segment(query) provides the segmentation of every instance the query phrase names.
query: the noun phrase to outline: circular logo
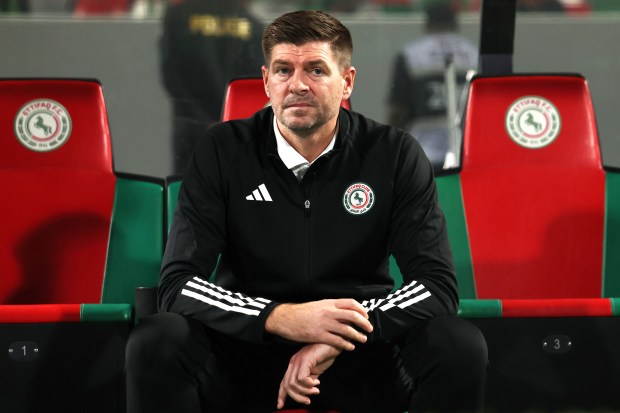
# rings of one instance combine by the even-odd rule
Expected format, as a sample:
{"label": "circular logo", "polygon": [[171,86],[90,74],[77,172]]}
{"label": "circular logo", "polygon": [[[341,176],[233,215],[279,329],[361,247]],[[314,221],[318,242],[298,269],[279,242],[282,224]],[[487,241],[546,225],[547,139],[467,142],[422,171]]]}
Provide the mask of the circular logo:
{"label": "circular logo", "polygon": [[343,197],[343,205],[348,212],[354,215],[360,215],[369,211],[372,207],[375,200],[375,196],[373,190],[367,185],[363,183],[356,183],[349,186],[346,190]]}
{"label": "circular logo", "polygon": [[38,99],[26,103],[20,110],[16,116],[15,121],[15,131],[17,139],[28,149],[39,152],[46,152],[54,150],[61,146],[66,142],[70,135],[72,127],[71,119],[66,109],[59,103],[55,101],[47,99]]}
{"label": "circular logo", "polygon": [[523,147],[534,149],[546,146],[553,142],[559,134],[561,127],[561,119],[558,111],[554,105],[548,100],[544,98],[536,96],[527,96],[514,101],[506,113],[505,123],[507,131],[512,140]]}

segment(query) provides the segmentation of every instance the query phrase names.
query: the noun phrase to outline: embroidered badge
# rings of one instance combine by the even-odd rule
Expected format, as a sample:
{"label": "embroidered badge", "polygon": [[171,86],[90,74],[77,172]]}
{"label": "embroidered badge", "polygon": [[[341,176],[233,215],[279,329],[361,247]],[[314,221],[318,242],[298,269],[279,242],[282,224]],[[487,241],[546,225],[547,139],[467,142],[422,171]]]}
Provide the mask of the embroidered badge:
{"label": "embroidered badge", "polygon": [[47,152],[57,149],[67,141],[71,133],[72,125],[70,116],[67,110],[58,102],[48,99],[38,99],[29,102],[24,105],[16,115],[14,125],[16,137],[25,147],[33,151],[40,152]]}
{"label": "embroidered badge", "polygon": [[521,146],[532,149],[541,148],[550,144],[557,138],[561,128],[561,119],[558,111],[554,105],[548,100],[544,98],[536,96],[525,96],[513,102],[506,113],[505,122],[507,131],[512,140]]}
{"label": "embroidered badge", "polygon": [[367,185],[363,183],[354,183],[347,188],[343,197],[343,205],[348,212],[354,215],[360,215],[369,211],[375,203],[375,195],[372,189]]}

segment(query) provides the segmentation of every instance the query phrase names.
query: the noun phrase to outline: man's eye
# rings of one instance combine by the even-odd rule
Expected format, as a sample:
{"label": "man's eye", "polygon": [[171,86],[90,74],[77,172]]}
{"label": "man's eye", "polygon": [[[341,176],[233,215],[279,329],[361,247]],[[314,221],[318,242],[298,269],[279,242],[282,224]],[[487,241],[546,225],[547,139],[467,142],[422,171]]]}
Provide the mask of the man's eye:
{"label": "man's eye", "polygon": [[276,71],[276,73],[283,74],[287,74],[291,71],[287,68],[277,68]]}
{"label": "man's eye", "polygon": [[324,71],[323,70],[319,68],[316,68],[312,70],[312,73],[315,75],[320,75],[324,73]]}

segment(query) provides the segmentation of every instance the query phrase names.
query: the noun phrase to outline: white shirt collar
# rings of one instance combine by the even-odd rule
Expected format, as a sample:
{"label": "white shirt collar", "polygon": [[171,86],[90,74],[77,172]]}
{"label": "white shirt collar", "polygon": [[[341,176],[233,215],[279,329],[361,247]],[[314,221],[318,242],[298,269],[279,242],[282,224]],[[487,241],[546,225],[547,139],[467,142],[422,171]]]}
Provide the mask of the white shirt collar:
{"label": "white shirt collar", "polygon": [[[274,116],[273,124],[277,145],[278,154],[288,169],[291,169],[303,163],[307,163],[309,162],[288,143],[279,130],[276,120],[276,117]],[[330,151],[334,147],[338,129],[336,129],[336,132],[328,145],[322,153],[317,158]]]}

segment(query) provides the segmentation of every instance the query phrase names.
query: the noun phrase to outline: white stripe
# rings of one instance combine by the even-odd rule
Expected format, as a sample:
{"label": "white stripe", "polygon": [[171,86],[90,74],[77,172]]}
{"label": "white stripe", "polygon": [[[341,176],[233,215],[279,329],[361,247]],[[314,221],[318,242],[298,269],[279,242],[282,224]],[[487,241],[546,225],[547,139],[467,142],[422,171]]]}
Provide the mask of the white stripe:
{"label": "white stripe", "polygon": [[[199,277],[194,277],[193,280],[198,282],[212,289],[219,291],[220,293],[232,296],[233,292],[230,291],[223,288],[222,287],[204,280]],[[243,300],[247,303],[251,303],[255,301],[263,302],[263,303],[267,304],[271,302],[270,300],[260,297],[252,297],[246,296],[239,292],[235,292],[234,295],[236,295],[239,299]]]}
{"label": "white stripe", "polygon": [[[388,302],[379,308],[382,311],[386,311],[390,309],[395,306],[397,306],[402,309],[410,305],[429,297],[431,294],[427,291],[422,294],[418,295],[407,301],[401,304],[397,304],[403,297],[407,297],[419,291],[420,289],[416,287],[415,291],[416,292],[412,291],[402,296]],[[419,299],[419,297],[423,297]]]}
{"label": "white stripe", "polygon": [[194,280],[204,285],[199,285],[189,280],[186,284],[187,287],[191,287],[204,292],[222,300],[225,300],[231,303],[244,306],[249,305],[262,309],[266,306],[264,305],[271,302],[270,301],[260,297],[255,299],[251,297],[242,295],[241,293],[233,293],[221,287],[203,280],[198,277],[194,277]]}
{"label": "white stripe", "polygon": [[265,185],[266,184],[262,184],[258,187],[262,195],[265,200],[271,202],[272,200],[272,199]]}
{"label": "white stripe", "polygon": [[199,285],[190,281],[186,285],[187,287],[196,289],[212,296],[221,300],[223,300],[235,305],[244,306],[250,305],[258,308],[263,309],[266,305],[251,301],[249,302],[241,299],[237,299],[233,297],[225,295],[215,291],[213,291],[207,287]]}
{"label": "white stripe", "polygon": [[255,189],[252,194],[253,194],[255,199],[258,201],[263,201],[263,199],[260,194],[258,189]]}
{"label": "white stripe", "polygon": [[189,290],[183,289],[181,294],[193,298],[206,303],[227,311],[231,311],[248,315],[257,316],[261,313],[257,310],[252,310],[241,307],[234,306],[230,306],[221,302],[213,300],[209,298]]}
{"label": "white stripe", "polygon": [[419,292],[424,289],[425,289],[424,285],[419,284],[416,288],[415,288],[399,295],[391,301],[395,303],[401,300]]}
{"label": "white stripe", "polygon": [[253,201],[254,199],[252,195],[248,195],[246,198],[246,200],[248,200]]}
{"label": "white stripe", "polygon": [[399,308],[403,309],[409,306],[425,299],[431,296],[431,292],[427,291],[426,292],[411,299],[398,305]]}
{"label": "white stripe", "polygon": [[[363,301],[362,306],[368,311],[374,311],[377,307],[382,311],[386,311],[396,306],[402,309],[425,299],[431,296],[430,292],[426,290],[424,285],[420,284],[416,286],[417,282],[413,280],[411,283],[390,294],[385,299],[372,299]],[[401,302],[404,299],[412,296],[415,296],[407,301]]]}
{"label": "white stripe", "polygon": [[[412,283],[405,285],[407,286],[402,287],[395,292],[390,294],[384,299],[373,299],[369,301],[370,306],[367,308],[370,312],[383,303],[393,299],[397,301],[401,295],[407,294],[409,290],[417,284],[416,280],[411,282]],[[364,301],[361,305],[365,306]],[[417,287],[418,290],[421,287]]]}
{"label": "white stripe", "polygon": [[[222,293],[230,296],[235,295],[241,299],[246,300],[244,301],[248,302],[252,301],[252,298],[245,296],[242,294],[238,292],[233,292],[225,289],[217,285],[204,280],[198,277],[194,277],[194,281],[196,281],[210,288],[218,291]],[[268,299],[267,302],[271,302]]]}

